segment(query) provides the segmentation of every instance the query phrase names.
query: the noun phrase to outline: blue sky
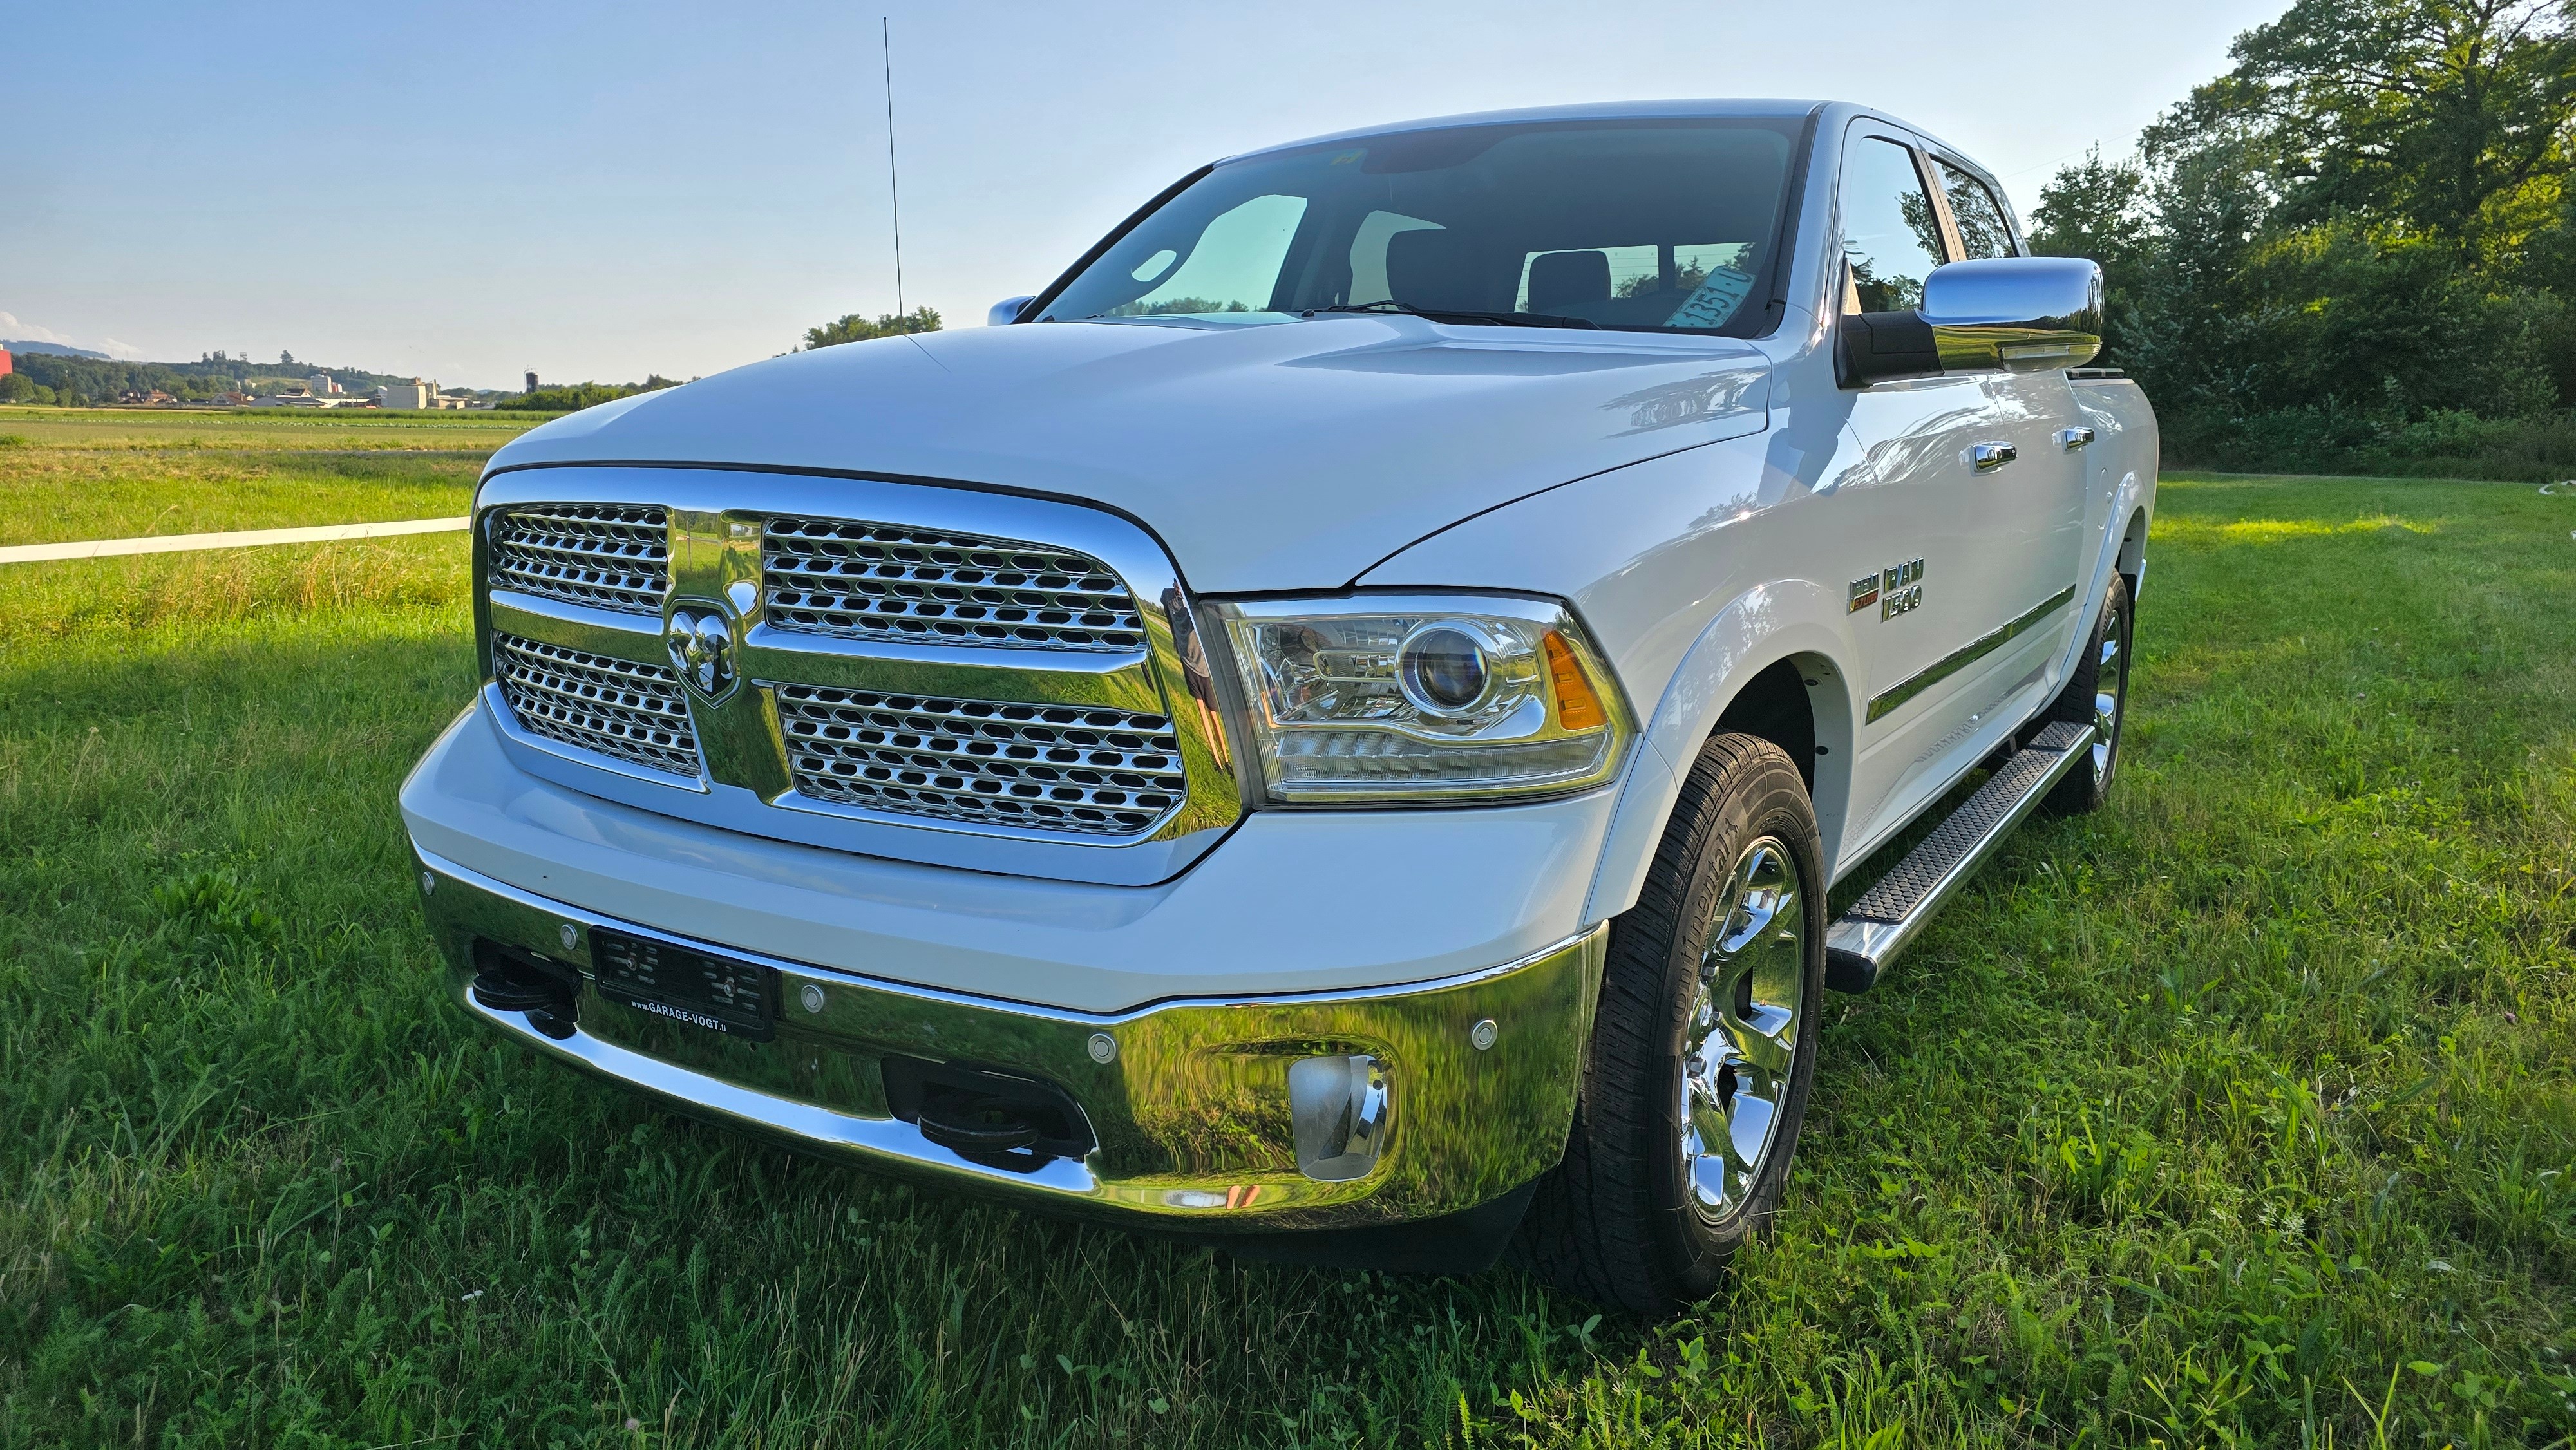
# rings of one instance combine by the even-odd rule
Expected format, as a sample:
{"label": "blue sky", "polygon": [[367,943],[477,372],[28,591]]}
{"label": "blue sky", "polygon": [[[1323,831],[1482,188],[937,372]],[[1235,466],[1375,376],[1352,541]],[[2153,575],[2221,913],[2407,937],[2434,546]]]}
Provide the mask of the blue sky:
{"label": "blue sky", "polygon": [[463,386],[514,386],[524,369],[562,381],[700,375],[788,350],[806,327],[849,311],[894,311],[877,17],[892,15],[907,300],[969,326],[1000,296],[1037,289],[1136,204],[1194,165],[1232,151],[1383,120],[1555,102],[1725,94],[1853,99],[1887,107],[1986,160],[2026,212],[2053,169],[2094,144],[2121,154],[2156,112],[2223,67],[2230,38],[2279,12],[2286,0],[1920,4],[1861,0],[1592,4],[1312,1],[1287,4],[916,3],[278,5],[198,2],[7,7],[0,35],[0,337],[52,338],[166,360],[218,349],[412,373]]}

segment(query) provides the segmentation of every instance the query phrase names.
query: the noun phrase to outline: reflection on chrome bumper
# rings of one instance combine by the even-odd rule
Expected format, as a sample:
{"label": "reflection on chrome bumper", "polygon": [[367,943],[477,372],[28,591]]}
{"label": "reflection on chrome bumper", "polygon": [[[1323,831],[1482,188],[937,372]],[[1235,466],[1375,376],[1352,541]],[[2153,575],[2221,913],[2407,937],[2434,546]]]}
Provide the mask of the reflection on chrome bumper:
{"label": "reflection on chrome bumper", "polygon": [[[1169,1002],[1112,1015],[1084,1014],[911,987],[679,938],[528,894],[427,853],[417,853],[426,914],[463,1010],[524,1045],[722,1126],[749,1129],[855,1166],[1003,1194],[1035,1206],[1225,1232],[1359,1227],[1436,1217],[1493,1200],[1550,1169],[1562,1155],[1606,950],[1606,923],[1521,960],[1459,977],[1375,991]],[[893,1113],[881,1064],[889,1056],[968,1066],[1045,1081],[1077,1104],[1096,1144],[1087,1155],[1010,1168],[961,1156]],[[781,975],[776,1039],[763,1044],[662,1021],[598,995],[589,950],[593,926],[775,966]],[[1313,1176],[1298,1166],[1301,1127],[1313,1154],[1314,1123],[1291,1121],[1290,1068],[1318,1057],[1374,1060],[1381,1097],[1365,1170],[1349,1177]],[[575,1027],[560,1040],[530,1024],[527,1013],[488,1009],[469,992],[477,939],[573,968],[583,977]],[[1327,1173],[1354,1171],[1345,1155]]]}

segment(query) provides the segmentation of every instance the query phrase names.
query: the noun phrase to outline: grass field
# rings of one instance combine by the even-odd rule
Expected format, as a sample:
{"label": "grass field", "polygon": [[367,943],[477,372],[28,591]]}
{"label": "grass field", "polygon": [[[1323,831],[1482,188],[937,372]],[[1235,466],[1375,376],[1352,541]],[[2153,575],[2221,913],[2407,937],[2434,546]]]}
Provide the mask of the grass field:
{"label": "grass field", "polygon": [[0,545],[456,516],[465,512],[483,459],[529,425],[465,413],[394,416],[336,412],[176,412],[0,407],[0,486],[9,507],[0,512]]}
{"label": "grass field", "polygon": [[[2569,1445],[2576,1429],[2576,1041],[2576,503],[2519,485],[2192,477],[2167,481],[2141,615],[2130,756],[2109,812],[2028,829],[1874,995],[1835,1004],[1793,1202],[1723,1293],[1675,1325],[1638,1326],[1510,1272],[1434,1282],[1273,1268],[890,1185],[663,1116],[476,1034],[435,994],[392,798],[400,776],[470,689],[461,538],[290,551],[232,596],[163,584],[104,614],[67,613],[56,565],[0,566],[0,1007],[0,1444],[443,1445],[1452,1444]],[[0,456],[0,497],[25,480]]]}
{"label": "grass field", "polygon": [[[460,516],[469,510],[474,480],[491,452],[533,424],[466,413],[387,415],[350,412],[161,412],[0,407],[0,545]],[[357,604],[427,606],[464,598],[458,539],[398,540],[323,548],[230,550],[19,567],[0,575],[0,593],[13,606],[0,619],[0,651],[27,640],[101,629],[136,630],[184,619],[200,625]]]}

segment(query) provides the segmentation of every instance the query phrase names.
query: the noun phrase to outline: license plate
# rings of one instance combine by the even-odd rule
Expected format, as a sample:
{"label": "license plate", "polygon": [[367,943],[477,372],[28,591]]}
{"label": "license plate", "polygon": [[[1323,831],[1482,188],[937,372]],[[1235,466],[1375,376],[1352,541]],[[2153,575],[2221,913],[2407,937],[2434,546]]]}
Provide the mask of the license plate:
{"label": "license plate", "polygon": [[772,1039],[779,976],[774,968],[706,954],[693,949],[596,928],[590,934],[597,990],[606,998],[678,1023],[759,1041]]}

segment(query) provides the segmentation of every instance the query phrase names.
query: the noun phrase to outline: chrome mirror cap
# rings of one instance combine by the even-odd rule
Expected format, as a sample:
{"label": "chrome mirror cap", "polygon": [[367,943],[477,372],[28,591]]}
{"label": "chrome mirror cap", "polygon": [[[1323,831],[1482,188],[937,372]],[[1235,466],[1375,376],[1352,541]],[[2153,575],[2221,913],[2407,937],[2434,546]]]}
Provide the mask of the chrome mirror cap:
{"label": "chrome mirror cap", "polygon": [[1021,312],[1034,298],[1034,293],[1005,299],[992,305],[988,310],[987,325],[994,326],[1010,325],[1018,320]]}
{"label": "chrome mirror cap", "polygon": [[1931,326],[1943,373],[1986,371],[2035,372],[2082,366],[2098,355],[2102,347],[2104,286],[2101,268],[2092,260],[2066,257],[2010,257],[1957,262],[1933,270],[1925,284],[1921,319]]}

